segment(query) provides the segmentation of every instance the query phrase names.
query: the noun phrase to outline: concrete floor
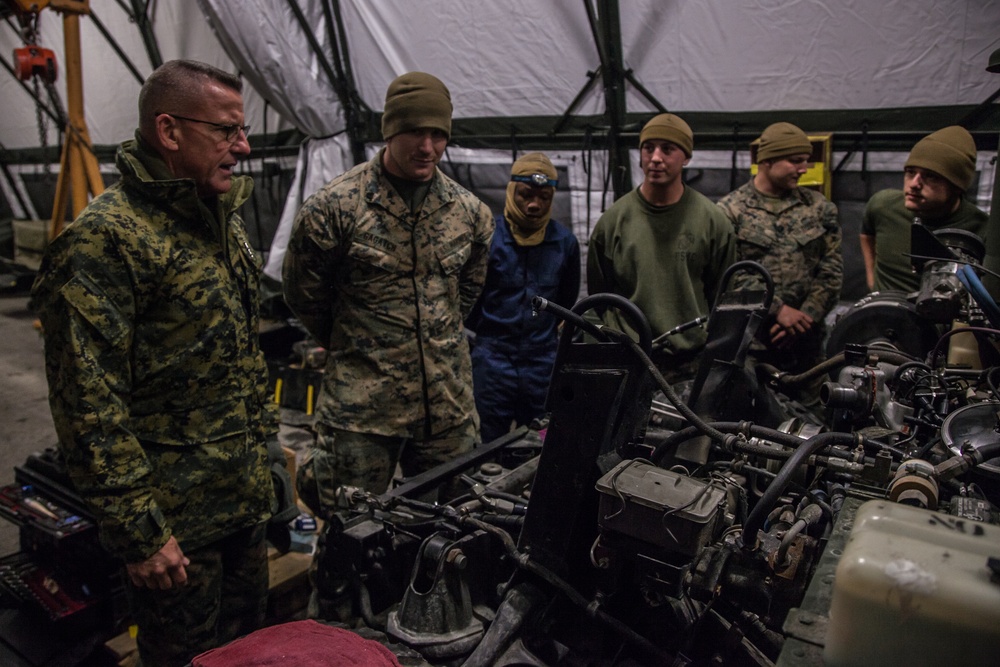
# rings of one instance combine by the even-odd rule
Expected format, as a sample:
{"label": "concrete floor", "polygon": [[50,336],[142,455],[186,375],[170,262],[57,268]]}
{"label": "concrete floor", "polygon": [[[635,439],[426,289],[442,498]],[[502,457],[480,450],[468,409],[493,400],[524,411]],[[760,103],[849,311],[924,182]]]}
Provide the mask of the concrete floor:
{"label": "concrete floor", "polygon": [[[47,400],[47,386],[44,374],[42,338],[34,326],[35,317],[27,308],[27,291],[15,290],[0,291],[0,454],[0,487],[14,483],[14,466],[23,463],[31,453],[56,445],[56,436]],[[0,518],[0,557],[19,551],[18,531],[15,525]]]}

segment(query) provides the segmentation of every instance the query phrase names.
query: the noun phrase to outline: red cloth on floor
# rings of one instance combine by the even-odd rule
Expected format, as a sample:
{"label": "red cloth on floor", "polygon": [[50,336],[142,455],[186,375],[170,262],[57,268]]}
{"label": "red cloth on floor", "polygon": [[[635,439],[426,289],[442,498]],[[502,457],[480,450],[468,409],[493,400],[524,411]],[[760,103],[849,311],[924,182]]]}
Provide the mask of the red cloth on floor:
{"label": "red cloth on floor", "polygon": [[264,628],[224,646],[203,653],[193,659],[191,667],[266,667],[274,665],[302,667],[400,667],[400,663],[389,649],[375,641],[366,639],[355,633],[345,629],[324,625],[313,620],[302,620]]}

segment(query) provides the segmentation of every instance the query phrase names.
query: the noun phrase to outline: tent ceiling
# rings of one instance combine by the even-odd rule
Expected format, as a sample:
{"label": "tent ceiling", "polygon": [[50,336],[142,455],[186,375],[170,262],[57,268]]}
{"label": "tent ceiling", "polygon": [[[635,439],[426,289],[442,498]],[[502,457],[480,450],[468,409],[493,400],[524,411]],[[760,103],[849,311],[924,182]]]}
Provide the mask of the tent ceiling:
{"label": "tent ceiling", "polygon": [[[734,122],[747,117],[746,132],[779,115],[801,112],[809,120],[815,111],[837,112],[816,117],[827,130],[832,120],[860,132],[862,119],[874,133],[892,128],[919,132],[934,128],[945,115],[953,123],[1000,89],[1000,77],[984,72],[989,54],[1000,45],[1000,0],[884,0],[838,0],[789,3],[782,0],[620,0],[623,63],[663,106],[697,120],[695,131],[731,133]],[[583,0],[420,0],[296,0],[329,58],[331,37],[322,8],[340,7],[358,97],[369,108],[380,111],[386,83],[403,70],[422,69],[437,74],[453,91],[456,118],[469,121],[459,127],[478,135],[509,134],[512,123],[526,132],[559,120],[600,63]],[[268,122],[270,131],[294,126],[308,136],[324,136],[345,128],[343,107],[286,0],[174,0],[152,3],[151,26],[163,58],[191,57],[234,70],[233,59],[252,83],[277,82],[289,89],[288,104],[269,98],[284,120],[272,113]],[[92,23],[83,20],[85,107],[92,137],[97,144],[115,144],[131,134],[138,83]],[[39,145],[33,101],[9,75],[0,79],[6,111],[0,125],[0,143],[8,149]],[[153,69],[141,33],[116,0],[91,0],[91,7],[142,75]],[[582,117],[566,129],[597,126],[606,106],[601,86],[593,86],[574,111]],[[629,119],[646,118],[655,108],[633,85],[624,86]],[[55,14],[42,17],[42,40],[62,58],[61,24]],[[260,95],[248,94],[248,115],[255,128],[262,128],[265,105]],[[0,30],[0,54],[21,44],[13,29]],[[995,111],[978,120],[984,132],[1000,129]],[[950,115],[933,109],[952,108]]]}

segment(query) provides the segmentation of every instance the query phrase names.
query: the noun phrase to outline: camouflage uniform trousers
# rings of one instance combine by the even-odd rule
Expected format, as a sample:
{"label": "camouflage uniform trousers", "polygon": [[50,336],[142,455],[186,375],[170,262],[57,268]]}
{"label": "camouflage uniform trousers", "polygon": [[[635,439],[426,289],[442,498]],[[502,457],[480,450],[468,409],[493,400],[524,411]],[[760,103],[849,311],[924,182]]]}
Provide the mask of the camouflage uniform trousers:
{"label": "camouflage uniform trousers", "polygon": [[410,477],[433,468],[473,449],[477,440],[477,426],[472,418],[428,440],[360,433],[317,425],[315,441],[298,469],[296,483],[300,498],[320,517],[324,517],[337,506],[335,495],[339,486],[355,486],[376,494],[382,494],[388,489],[398,462],[405,477]]}
{"label": "camouflage uniform trousers", "polygon": [[[296,482],[300,499],[321,518],[327,519],[337,507],[336,493],[340,486],[356,486],[377,494],[387,491],[398,463],[405,477],[410,477],[422,473],[472,450],[478,441],[476,420],[470,418],[458,426],[427,440],[359,433],[317,425],[316,439],[298,469]],[[308,607],[308,617],[326,620],[345,620],[352,614],[348,573],[337,571],[335,554],[327,546],[331,539],[328,520],[318,538],[316,552],[310,570],[310,579],[313,587]],[[446,496],[454,495],[454,481],[442,493]]]}
{"label": "camouflage uniform trousers", "polygon": [[126,591],[133,620],[139,628],[137,640],[141,662],[145,667],[181,667],[189,664],[195,656],[253,631],[262,626],[266,612],[268,588],[268,566],[264,523],[238,531],[211,544],[184,553],[191,563],[186,567],[188,582],[164,591],[134,587],[125,574]]}

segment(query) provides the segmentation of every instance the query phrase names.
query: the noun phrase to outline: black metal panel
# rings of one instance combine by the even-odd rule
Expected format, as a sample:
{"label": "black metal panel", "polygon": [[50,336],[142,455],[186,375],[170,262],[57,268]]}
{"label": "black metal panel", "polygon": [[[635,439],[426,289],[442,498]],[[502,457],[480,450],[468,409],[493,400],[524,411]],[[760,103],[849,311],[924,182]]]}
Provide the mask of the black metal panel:
{"label": "black metal panel", "polygon": [[626,453],[634,444],[642,441],[648,419],[652,393],[652,379],[630,349],[619,343],[577,343],[561,346],[547,401],[551,416],[532,492],[530,505],[518,546],[548,568],[560,572],[571,570],[573,564],[565,562],[567,554],[586,554],[597,533],[593,520],[599,500],[595,485],[600,476],[620,460],[618,452]]}

